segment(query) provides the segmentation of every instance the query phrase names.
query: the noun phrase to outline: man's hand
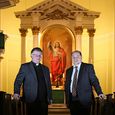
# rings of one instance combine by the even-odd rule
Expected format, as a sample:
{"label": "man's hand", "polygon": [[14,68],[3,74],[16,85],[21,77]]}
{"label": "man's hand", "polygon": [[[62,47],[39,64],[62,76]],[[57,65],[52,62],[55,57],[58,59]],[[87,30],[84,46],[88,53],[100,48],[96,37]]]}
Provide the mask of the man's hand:
{"label": "man's hand", "polygon": [[49,100],[48,103],[48,105],[51,105],[53,100]]}
{"label": "man's hand", "polygon": [[106,96],[103,94],[99,94],[99,99],[102,99],[100,100],[105,99],[106,99]]}
{"label": "man's hand", "polygon": [[20,95],[18,94],[14,94],[13,97],[14,100],[19,100],[20,99]]}

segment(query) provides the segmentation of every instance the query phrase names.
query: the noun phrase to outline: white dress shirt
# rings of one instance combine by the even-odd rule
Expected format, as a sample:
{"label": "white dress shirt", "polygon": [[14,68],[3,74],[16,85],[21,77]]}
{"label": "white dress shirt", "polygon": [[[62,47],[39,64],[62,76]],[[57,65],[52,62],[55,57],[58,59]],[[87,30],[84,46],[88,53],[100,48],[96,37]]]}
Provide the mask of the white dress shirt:
{"label": "white dress shirt", "polygon": [[[72,88],[73,82],[75,71],[75,69],[76,65],[73,65],[73,69],[71,78],[70,91],[72,94]],[[78,72],[76,78],[77,76],[77,80],[78,78],[79,72],[81,64],[81,62],[78,66],[77,64],[77,68]]]}

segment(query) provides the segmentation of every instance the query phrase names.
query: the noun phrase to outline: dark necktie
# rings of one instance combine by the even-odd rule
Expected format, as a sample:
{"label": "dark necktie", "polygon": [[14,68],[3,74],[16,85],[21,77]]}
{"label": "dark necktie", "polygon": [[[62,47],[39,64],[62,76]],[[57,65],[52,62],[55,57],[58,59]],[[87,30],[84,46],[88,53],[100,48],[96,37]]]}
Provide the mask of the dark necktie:
{"label": "dark necktie", "polygon": [[77,75],[78,71],[76,66],[75,68],[75,71],[73,80],[72,89],[72,96],[76,96],[77,88]]}

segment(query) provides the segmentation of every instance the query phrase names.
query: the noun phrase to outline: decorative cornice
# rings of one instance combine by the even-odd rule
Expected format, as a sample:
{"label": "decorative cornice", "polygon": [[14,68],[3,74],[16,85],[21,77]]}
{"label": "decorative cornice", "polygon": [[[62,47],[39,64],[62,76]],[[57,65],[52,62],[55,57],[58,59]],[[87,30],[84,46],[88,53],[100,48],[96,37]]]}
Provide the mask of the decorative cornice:
{"label": "decorative cornice", "polygon": [[73,9],[71,10],[77,10],[84,11],[89,10],[85,8],[69,0],[44,0],[44,1],[32,7],[27,9],[28,10],[30,11],[31,9],[31,11],[36,10],[41,10],[46,11],[46,9],[49,9],[55,7],[57,5],[59,5],[64,8],[69,10]]}
{"label": "decorative cornice", "polygon": [[28,30],[23,28],[20,28],[19,30],[21,34],[21,37],[26,37],[26,32],[27,34]]}
{"label": "decorative cornice", "polygon": [[55,20],[59,20],[62,19],[60,20],[66,19],[64,20],[70,19],[72,20],[75,19],[69,16],[69,13],[66,12],[66,13],[61,10],[57,9],[52,12],[48,13],[44,16],[45,17],[41,19],[44,20],[45,19],[49,20],[50,19]]}
{"label": "decorative cornice", "polygon": [[71,0],[46,0],[32,7],[25,10],[26,11],[16,12],[15,14],[17,18],[25,17],[29,17],[32,16],[33,11],[35,13],[39,13],[42,15],[40,16],[42,20],[45,19],[70,19],[70,20],[75,19],[76,15],[77,14],[82,13],[84,17],[85,17],[89,16],[94,18],[98,18],[100,13],[99,12],[91,11],[75,3],[70,1]]}

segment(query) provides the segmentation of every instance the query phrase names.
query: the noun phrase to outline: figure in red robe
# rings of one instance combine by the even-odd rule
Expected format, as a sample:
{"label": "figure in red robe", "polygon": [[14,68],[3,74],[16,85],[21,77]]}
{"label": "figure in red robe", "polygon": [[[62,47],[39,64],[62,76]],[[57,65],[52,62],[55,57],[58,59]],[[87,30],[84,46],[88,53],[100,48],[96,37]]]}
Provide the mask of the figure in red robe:
{"label": "figure in red robe", "polygon": [[64,70],[65,72],[66,62],[66,54],[63,48],[62,49],[59,42],[55,42],[55,44],[53,48],[51,42],[48,43],[48,48],[50,49],[49,58],[50,56],[51,68],[52,80],[52,84],[57,86],[57,88],[60,84],[61,86],[63,81],[62,81]]}

